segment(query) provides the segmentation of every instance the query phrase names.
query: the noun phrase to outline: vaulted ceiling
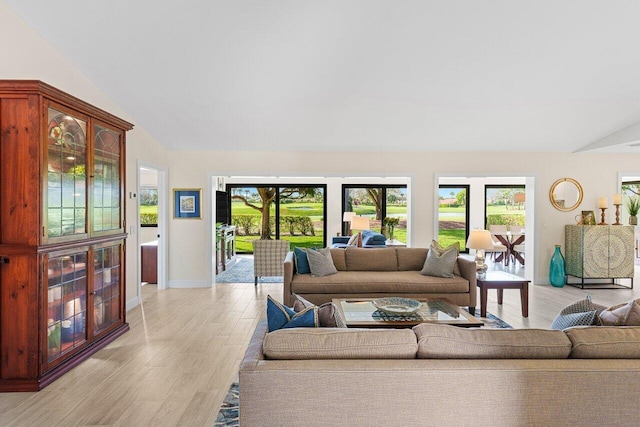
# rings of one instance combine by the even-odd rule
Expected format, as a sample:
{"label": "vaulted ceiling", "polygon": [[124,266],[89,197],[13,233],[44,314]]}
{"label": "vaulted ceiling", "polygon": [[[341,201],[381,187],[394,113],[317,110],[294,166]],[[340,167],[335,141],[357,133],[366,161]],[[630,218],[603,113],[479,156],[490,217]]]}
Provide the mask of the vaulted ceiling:
{"label": "vaulted ceiling", "polygon": [[268,150],[567,151],[639,151],[627,146],[640,140],[640,129],[633,127],[640,119],[640,1],[561,0],[552,1],[474,0],[321,0],[218,1],[208,0],[0,0],[4,2],[168,149]]}

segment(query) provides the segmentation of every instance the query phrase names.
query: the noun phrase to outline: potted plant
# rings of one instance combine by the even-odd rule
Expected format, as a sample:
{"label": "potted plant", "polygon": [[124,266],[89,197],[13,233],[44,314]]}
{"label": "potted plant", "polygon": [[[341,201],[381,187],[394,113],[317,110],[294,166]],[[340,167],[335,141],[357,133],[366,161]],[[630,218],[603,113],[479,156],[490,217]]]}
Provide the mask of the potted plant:
{"label": "potted plant", "polygon": [[637,225],[637,216],[640,210],[640,198],[636,197],[630,197],[627,202],[626,207],[630,216],[629,217],[629,225]]}
{"label": "potted plant", "polygon": [[393,217],[385,217],[383,221],[383,225],[386,226],[388,240],[394,240],[394,229],[399,223],[399,218]]}

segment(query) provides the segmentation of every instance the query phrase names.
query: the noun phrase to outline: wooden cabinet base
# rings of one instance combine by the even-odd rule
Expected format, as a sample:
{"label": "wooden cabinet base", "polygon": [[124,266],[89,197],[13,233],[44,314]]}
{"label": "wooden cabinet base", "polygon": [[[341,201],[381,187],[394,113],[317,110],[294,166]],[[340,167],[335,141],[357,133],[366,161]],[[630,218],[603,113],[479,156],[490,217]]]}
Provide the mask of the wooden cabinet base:
{"label": "wooden cabinet base", "polygon": [[109,334],[99,340],[95,341],[66,361],[65,363],[58,366],[45,373],[41,378],[31,380],[25,379],[0,379],[0,392],[33,392],[41,390],[72,369],[112,342],[130,329],[128,323],[120,325]]}

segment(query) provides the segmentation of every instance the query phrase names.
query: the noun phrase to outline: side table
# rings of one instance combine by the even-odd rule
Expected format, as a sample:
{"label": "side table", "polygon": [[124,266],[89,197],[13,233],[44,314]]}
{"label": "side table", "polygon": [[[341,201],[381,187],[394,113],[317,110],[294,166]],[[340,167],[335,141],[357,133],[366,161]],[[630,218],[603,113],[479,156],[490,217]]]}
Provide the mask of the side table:
{"label": "side table", "polygon": [[522,316],[528,318],[528,286],[530,281],[508,273],[500,271],[489,271],[482,275],[477,275],[477,285],[480,290],[481,316],[486,318],[487,306],[487,293],[488,289],[496,289],[498,297],[498,304],[502,304],[503,300],[503,289],[520,289]]}

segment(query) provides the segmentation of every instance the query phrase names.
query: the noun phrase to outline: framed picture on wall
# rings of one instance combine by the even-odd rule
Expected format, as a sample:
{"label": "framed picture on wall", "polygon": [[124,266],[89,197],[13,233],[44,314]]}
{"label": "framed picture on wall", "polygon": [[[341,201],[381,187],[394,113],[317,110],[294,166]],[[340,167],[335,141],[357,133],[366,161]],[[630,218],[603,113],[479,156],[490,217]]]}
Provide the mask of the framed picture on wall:
{"label": "framed picture on wall", "polygon": [[201,219],[201,189],[177,188],[173,190],[174,200],[174,218],[179,219]]}

